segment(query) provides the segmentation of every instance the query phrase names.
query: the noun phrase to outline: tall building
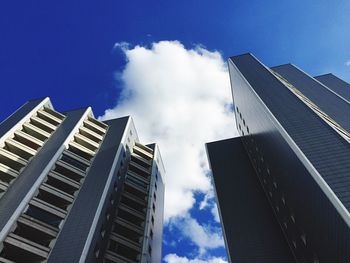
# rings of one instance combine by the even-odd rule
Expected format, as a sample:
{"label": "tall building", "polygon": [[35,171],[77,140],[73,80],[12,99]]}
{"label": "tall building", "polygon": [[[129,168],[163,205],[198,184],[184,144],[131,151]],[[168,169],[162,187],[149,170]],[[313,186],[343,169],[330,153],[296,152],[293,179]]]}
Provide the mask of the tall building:
{"label": "tall building", "polygon": [[207,151],[213,175],[218,203],[231,262],[310,262],[314,263],[333,262],[350,262],[350,85],[331,74],[320,76],[314,78],[293,65],[289,64],[268,68],[249,53],[231,57],[228,62],[235,109],[236,125],[241,137],[207,144]]}
{"label": "tall building", "polygon": [[91,108],[78,109],[62,113],[55,111],[49,99],[45,98],[27,102],[14,113],[0,124],[0,262],[124,262],[128,263],[141,262],[161,262],[164,186],[163,181],[164,169],[157,144],[144,145],[140,143],[133,121],[130,116],[101,122],[94,118]]}

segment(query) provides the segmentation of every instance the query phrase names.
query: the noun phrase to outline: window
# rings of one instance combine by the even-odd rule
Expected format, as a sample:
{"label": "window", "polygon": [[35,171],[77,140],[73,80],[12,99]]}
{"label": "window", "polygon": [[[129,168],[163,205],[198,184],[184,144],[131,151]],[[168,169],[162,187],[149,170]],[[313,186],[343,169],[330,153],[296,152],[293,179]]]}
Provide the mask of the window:
{"label": "window", "polygon": [[156,193],[154,192],[153,196],[155,201],[156,201]]}
{"label": "window", "polygon": [[153,214],[151,219],[152,225],[154,225],[154,219]]}
{"label": "window", "polygon": [[301,239],[304,244],[305,246],[306,244],[306,236],[304,232],[301,236]]}
{"label": "window", "polygon": [[96,246],[94,250],[95,254],[95,257],[98,258],[100,251],[98,246]]}
{"label": "window", "polygon": [[294,224],[295,222],[295,216],[293,212],[292,211],[290,217],[293,222]]}
{"label": "window", "polygon": [[286,204],[286,202],[284,196],[282,196],[281,200],[284,205]]}
{"label": "window", "polygon": [[152,207],[153,211],[154,213],[155,211],[155,206],[154,202]]}
{"label": "window", "polygon": [[150,245],[149,245],[148,250],[150,257],[152,253],[152,249]]}
{"label": "window", "polygon": [[277,188],[277,183],[275,179],[274,178],[273,185],[276,190]]}

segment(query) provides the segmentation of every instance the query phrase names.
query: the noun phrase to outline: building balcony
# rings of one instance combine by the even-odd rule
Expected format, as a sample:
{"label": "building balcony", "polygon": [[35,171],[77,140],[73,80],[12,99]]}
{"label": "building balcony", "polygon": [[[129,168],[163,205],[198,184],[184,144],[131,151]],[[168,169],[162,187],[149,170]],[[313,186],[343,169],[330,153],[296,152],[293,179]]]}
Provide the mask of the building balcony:
{"label": "building balcony", "polygon": [[24,132],[42,141],[46,141],[50,136],[50,133],[49,133],[30,123],[24,123],[22,127]]}
{"label": "building balcony", "polygon": [[123,194],[121,198],[121,204],[125,205],[143,215],[145,215],[147,207],[147,203],[143,202],[142,203],[137,201],[135,201],[135,199],[127,195]]}
{"label": "building balcony", "polygon": [[106,130],[106,128],[100,127],[102,126],[96,124],[96,122],[93,122],[93,119],[87,119],[86,121],[85,119],[83,126],[98,134],[102,136],[105,134]]}
{"label": "building balcony", "polygon": [[5,142],[5,147],[3,148],[15,154],[28,161],[37,153],[37,151],[18,141],[13,139],[7,139]]}
{"label": "building balcony", "polygon": [[81,184],[63,175],[53,171],[50,171],[50,172],[47,178],[46,179],[45,183],[54,187],[55,188],[59,189],[64,192],[70,195],[74,196],[77,190],[79,190]]}
{"label": "building balcony", "polygon": [[37,198],[38,198],[46,202],[64,210],[67,210],[67,207],[72,204],[74,200],[74,196],[68,194],[64,192],[45,183],[43,183],[39,188],[39,194],[38,192]]}
{"label": "building balcony", "polygon": [[50,247],[50,246],[52,242],[51,241],[57,237],[58,233],[58,228],[55,228],[38,220],[37,220],[26,215],[22,215],[17,221],[17,225],[13,233],[17,235],[46,247]]}
{"label": "building balcony", "polygon": [[130,183],[126,181],[124,185],[124,192],[132,195],[145,202],[147,201],[148,195],[148,191],[143,189],[136,185],[136,186],[131,183],[130,185]]}
{"label": "building balcony", "polygon": [[63,119],[59,118],[58,118],[52,114],[48,112],[43,110],[39,110],[37,113],[38,117],[39,117],[44,120],[52,124],[53,125],[57,126],[61,123]]}
{"label": "building balcony", "polygon": [[142,157],[136,154],[132,153],[131,156],[131,160],[136,163],[142,166],[147,170],[149,170],[151,168],[152,164],[152,160],[149,160]]}
{"label": "building balcony", "polygon": [[[110,239],[108,243],[108,247],[107,254],[114,256],[116,262],[139,262],[139,261],[141,254],[141,249],[140,245],[137,245],[132,242],[130,242],[122,237],[118,235],[111,234]],[[124,260],[126,261],[121,261]]]}
{"label": "building balcony", "polygon": [[144,168],[136,163],[132,161],[130,161],[129,164],[128,171],[134,172],[136,174],[148,179],[150,176],[150,170],[148,170]]}
{"label": "building balcony", "polygon": [[78,155],[82,158],[87,159],[85,160],[90,161],[93,157],[95,154],[95,152],[83,146],[76,142],[73,141],[69,143],[69,145],[68,150]]}
{"label": "building balcony", "polygon": [[99,148],[99,144],[92,140],[87,137],[86,137],[81,134],[75,134],[74,137],[74,141],[83,146],[91,151],[93,151],[95,153],[98,148]]}
{"label": "building balcony", "polygon": [[146,159],[147,160],[151,161],[153,158],[153,153],[147,152],[149,151],[143,150],[145,149],[140,147],[143,147],[139,144],[136,144],[133,148],[133,153],[139,155],[141,157]]}
{"label": "building balcony", "polygon": [[58,160],[55,165],[54,169],[52,170],[67,177],[77,182],[79,182],[85,177],[85,173],[79,169],[78,169],[70,164],[67,163],[61,160]]}
{"label": "building balcony", "polygon": [[0,164],[0,182],[6,183],[7,185],[11,183],[14,179],[16,179],[19,174],[18,171],[15,170],[1,163]]}
{"label": "building balcony", "polygon": [[17,131],[14,133],[14,137],[13,139],[37,151],[44,145],[44,142],[40,140],[35,137],[28,134],[22,131]]}
{"label": "building balcony", "polygon": [[85,127],[80,127],[79,129],[79,133],[83,135],[91,140],[97,142],[95,143],[99,143],[103,140],[103,136],[93,131],[92,130]]}
{"label": "building balcony", "polygon": [[42,200],[35,197],[28,203],[31,205],[38,208],[59,218],[64,219],[67,214],[67,211],[58,207],[55,206],[43,200]]}
{"label": "building balcony", "polygon": [[50,123],[38,117],[31,117],[30,119],[30,123],[33,125],[38,127],[46,132],[51,134],[52,132],[56,130],[57,126],[53,125]]}
{"label": "building balcony", "polygon": [[[116,241],[115,242],[123,245],[126,246],[131,249],[139,253],[141,252],[141,245],[140,241],[134,242],[136,241],[131,240],[128,236],[125,236],[121,234],[112,232],[110,236],[110,240]],[[125,234],[124,232],[123,234]]]}
{"label": "building balcony", "polygon": [[22,170],[27,164],[28,163],[27,160],[5,149],[0,149],[0,163],[7,167],[20,173]]}
{"label": "building balcony", "polygon": [[[144,229],[140,226],[134,224],[129,221],[124,219],[120,217],[118,217],[114,220],[114,224],[120,225],[121,225],[130,229],[140,234],[141,235],[143,235]],[[118,227],[115,225],[113,226],[113,230],[114,230]]]}
{"label": "building balcony", "polygon": [[138,263],[139,261],[137,255],[135,260],[132,260],[123,256],[116,254],[116,253],[109,250],[108,249],[105,255],[105,262],[108,263]]}
{"label": "building balcony", "polygon": [[49,253],[50,249],[37,243],[24,238],[17,235],[11,232],[4,241],[2,250],[0,256],[5,259],[15,262],[41,262],[47,258]]}
{"label": "building balcony", "polygon": [[131,208],[126,205],[122,204],[120,204],[118,208],[117,216],[138,226],[142,226],[144,223],[145,219],[145,215],[142,213],[138,212],[138,211]]}
{"label": "building balcony", "polygon": [[85,173],[87,169],[90,165],[91,163],[87,161],[79,156],[67,150],[66,149],[63,153],[63,154],[60,159],[60,160],[73,166]]}

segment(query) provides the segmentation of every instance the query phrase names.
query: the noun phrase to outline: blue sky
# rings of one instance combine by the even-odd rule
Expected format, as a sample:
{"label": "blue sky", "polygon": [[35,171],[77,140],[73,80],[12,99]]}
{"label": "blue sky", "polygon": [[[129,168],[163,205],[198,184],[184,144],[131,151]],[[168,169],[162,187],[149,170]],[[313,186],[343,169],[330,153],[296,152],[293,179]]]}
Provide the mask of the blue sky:
{"label": "blue sky", "polygon": [[[97,117],[103,115],[106,109],[116,109],[120,112],[129,107],[119,108],[117,104],[121,92],[132,84],[125,82],[125,70],[127,66],[140,61],[133,57],[128,57],[135,49],[136,44],[152,51],[152,44],[167,40],[181,42],[188,55],[199,46],[212,52],[218,50],[225,61],[230,55],[251,52],[265,64],[271,66],[291,62],[312,75],[317,75],[332,72],[350,82],[350,66],[346,66],[346,62],[350,60],[350,1],[306,1],[235,1],[231,0],[213,1],[204,0],[198,1],[98,1],[48,1],[38,0],[34,1],[9,1],[0,4],[0,85],[3,96],[0,113],[1,121],[30,98],[49,96],[57,110],[65,110],[91,105]],[[164,255],[171,253],[190,258],[198,257],[198,244],[175,229],[178,225],[169,223],[165,231]],[[211,229],[220,226],[213,218],[210,207],[199,209],[206,191],[194,190],[195,203],[187,213],[188,218],[195,219],[197,223]],[[212,255],[216,257],[224,256],[223,247],[207,249],[205,257]],[[125,42],[131,45],[127,48],[113,48],[115,44]]]}

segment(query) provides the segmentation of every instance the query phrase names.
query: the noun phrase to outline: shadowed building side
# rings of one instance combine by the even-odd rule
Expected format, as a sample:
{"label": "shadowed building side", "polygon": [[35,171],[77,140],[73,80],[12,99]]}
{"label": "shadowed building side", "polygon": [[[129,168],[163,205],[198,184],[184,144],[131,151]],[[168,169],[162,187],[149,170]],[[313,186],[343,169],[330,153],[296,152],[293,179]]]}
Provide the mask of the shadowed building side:
{"label": "shadowed building side", "polygon": [[213,174],[213,178],[222,225],[226,239],[226,246],[229,252],[230,262],[237,263],[261,262],[262,263],[278,263],[282,262],[287,263],[295,262],[293,256],[283,235],[283,233],[262,188],[240,138],[235,138],[206,144],[207,152],[210,165]]}
{"label": "shadowed building side", "polygon": [[347,100],[350,101],[350,84],[339,78],[331,73],[327,74],[314,77],[317,80],[322,83],[329,88]]}

